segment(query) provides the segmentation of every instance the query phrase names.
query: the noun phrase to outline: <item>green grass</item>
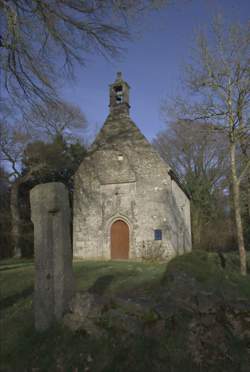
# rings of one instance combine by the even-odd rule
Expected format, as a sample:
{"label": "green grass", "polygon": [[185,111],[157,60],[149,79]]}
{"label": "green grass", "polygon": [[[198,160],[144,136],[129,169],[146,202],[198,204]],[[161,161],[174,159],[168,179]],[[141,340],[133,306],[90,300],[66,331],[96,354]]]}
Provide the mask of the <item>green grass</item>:
{"label": "green grass", "polygon": [[[168,269],[165,273],[163,279],[164,284],[167,284],[172,272],[174,273],[179,272],[185,273],[190,276],[196,279],[197,283],[199,283],[202,289],[211,291],[218,294],[228,295],[232,298],[239,296],[250,298],[250,284],[249,275],[245,276],[240,275],[239,268],[240,266],[238,254],[232,253],[224,254],[226,262],[225,268],[221,267],[221,262],[218,254],[201,251],[193,251],[191,253],[177,257],[168,263]],[[247,260],[249,269],[248,274],[250,270],[250,254],[247,254]]]}
{"label": "green grass", "polygon": [[[48,350],[53,350],[59,336],[64,342],[64,346],[71,345],[77,343],[72,335],[64,329],[63,334],[60,327],[40,335],[35,332],[33,326],[33,319],[32,298],[34,278],[34,263],[30,260],[9,259],[0,261],[0,286],[1,290],[0,307],[1,314],[0,321],[1,338],[0,341],[0,358],[1,362],[0,367],[1,371],[8,368],[10,364],[19,371],[23,363],[28,366],[31,361],[29,358],[33,357],[32,364],[36,358],[37,351],[41,353],[37,357],[46,372],[49,364],[56,365],[50,353],[48,356]],[[151,287],[160,281],[165,269],[165,265],[161,264],[153,264],[133,262],[111,262],[89,261],[75,261],[74,266],[77,290],[81,291],[90,289],[96,293],[110,295],[110,296],[119,294],[128,293],[137,289],[146,293]],[[42,351],[44,347],[46,356],[42,357]],[[20,359],[21,354],[24,356],[24,360]]]}
{"label": "green grass", "polygon": [[[0,286],[1,290],[0,307],[0,371],[30,371],[34,368],[40,368],[36,371],[57,371],[73,372],[77,366],[78,371],[98,371],[111,372],[131,370],[131,364],[135,364],[134,371],[161,371],[157,365],[160,360],[167,360],[165,355],[171,355],[169,362],[179,366],[168,370],[172,372],[183,372],[194,371],[194,367],[185,351],[182,350],[186,323],[186,318],[179,314],[180,318],[179,330],[173,336],[169,332],[162,342],[134,337],[129,344],[122,342],[113,345],[113,341],[100,339],[93,339],[82,332],[73,333],[56,323],[49,331],[42,333],[35,332],[34,327],[32,300],[34,276],[34,265],[32,260],[9,259],[0,261]],[[76,287],[78,291],[88,290],[95,293],[113,297],[118,296],[135,297],[140,294],[149,298],[161,298],[162,293],[171,290],[173,273],[184,273],[194,278],[202,290],[207,290],[222,293],[233,299],[237,296],[250,299],[250,280],[249,275],[244,279],[239,273],[239,264],[237,256],[233,254],[226,256],[226,269],[221,268],[219,257],[215,254],[209,254],[202,252],[195,252],[183,256],[177,257],[168,264],[116,261],[74,261],[74,269],[76,281]],[[94,370],[90,368],[92,355],[97,355]],[[155,354],[154,367],[149,368]],[[58,369],[63,364],[66,369]],[[197,369],[198,372],[206,369]],[[133,357],[137,358],[134,362]]]}
{"label": "green grass", "polygon": [[160,282],[161,278],[164,273],[166,268],[166,264],[159,264],[135,262],[117,261],[79,261],[74,263],[74,269],[76,280],[77,290],[90,290],[100,294],[112,295],[142,290],[143,292],[147,292],[147,290],[151,290],[152,286]]}

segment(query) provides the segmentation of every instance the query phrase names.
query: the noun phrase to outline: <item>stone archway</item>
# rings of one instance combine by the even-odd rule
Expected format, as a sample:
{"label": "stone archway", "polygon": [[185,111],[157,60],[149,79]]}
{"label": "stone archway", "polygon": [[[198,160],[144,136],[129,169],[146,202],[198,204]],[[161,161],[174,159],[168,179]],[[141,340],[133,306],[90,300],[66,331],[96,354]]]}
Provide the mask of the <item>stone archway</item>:
{"label": "stone archway", "polygon": [[110,231],[111,237],[110,239],[111,243],[111,259],[128,259],[129,257],[129,228],[127,223],[120,219],[118,219],[111,225],[111,229]]}

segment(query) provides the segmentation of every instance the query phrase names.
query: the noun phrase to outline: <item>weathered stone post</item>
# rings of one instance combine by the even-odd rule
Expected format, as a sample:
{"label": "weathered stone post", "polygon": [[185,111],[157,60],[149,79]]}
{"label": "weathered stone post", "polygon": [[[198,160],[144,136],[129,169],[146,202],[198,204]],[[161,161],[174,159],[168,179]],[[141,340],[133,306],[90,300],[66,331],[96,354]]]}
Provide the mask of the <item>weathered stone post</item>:
{"label": "weathered stone post", "polygon": [[72,254],[70,234],[70,213],[68,192],[65,186],[61,183],[53,182],[36,186],[30,191],[31,213],[31,218],[34,225],[34,244],[35,266],[35,293],[34,298],[35,326],[37,330],[44,330],[48,328],[52,322],[61,320],[69,301],[72,297],[74,293],[74,284],[72,264]]}

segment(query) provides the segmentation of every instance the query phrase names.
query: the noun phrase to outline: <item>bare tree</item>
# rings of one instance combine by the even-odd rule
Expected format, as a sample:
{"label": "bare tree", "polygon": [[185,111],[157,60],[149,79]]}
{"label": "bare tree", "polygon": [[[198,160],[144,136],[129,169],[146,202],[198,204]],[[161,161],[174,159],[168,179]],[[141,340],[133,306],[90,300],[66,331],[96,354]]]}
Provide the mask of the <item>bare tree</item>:
{"label": "bare tree", "polygon": [[0,158],[2,163],[6,165],[6,170],[8,170],[8,179],[11,184],[10,207],[11,213],[12,229],[11,233],[13,245],[14,257],[21,257],[20,241],[21,237],[21,216],[19,204],[19,189],[21,184],[27,179],[31,176],[31,174],[27,174],[24,179],[21,171],[20,164],[24,150],[27,144],[31,137],[19,127],[9,125],[9,123],[1,121],[0,124]]}
{"label": "bare tree", "polygon": [[[250,150],[249,146],[250,126],[249,120],[250,110],[250,24],[240,25],[235,24],[225,27],[218,17],[213,24],[212,40],[201,33],[198,38],[196,51],[193,62],[187,67],[186,76],[186,84],[189,93],[189,103],[179,99],[177,105],[182,117],[199,120],[207,120],[207,122],[214,125],[214,130],[226,134],[228,141],[228,148],[230,159],[232,189],[238,244],[240,259],[241,273],[245,276],[247,272],[246,259],[246,254],[243,233],[240,199],[240,185],[242,180],[249,175],[250,169]],[[244,160],[242,161],[240,148],[244,149]]]}
{"label": "bare tree", "polygon": [[[8,107],[3,107],[0,123],[0,159],[6,170],[11,187],[10,204],[12,227],[12,237],[14,254],[17,258],[21,256],[22,218],[20,204],[20,190],[23,185],[30,181],[39,174],[48,171],[48,162],[46,157],[40,156],[39,160],[27,168],[24,173],[22,168],[22,164],[25,152],[29,144],[36,140],[44,139],[51,142],[57,138],[61,138],[64,141],[76,142],[78,137],[74,134],[74,141],[72,139],[73,131],[80,128],[84,130],[86,126],[86,120],[79,108],[66,102],[63,102],[51,103],[36,105],[26,118],[31,123],[26,128],[25,123],[16,121],[11,122],[12,117],[12,113],[8,111]],[[46,143],[42,142],[44,151],[48,150],[48,145],[46,149]],[[56,154],[56,148],[53,153],[56,156],[60,157],[60,154]],[[54,148],[51,143],[51,148]]]}
{"label": "bare tree", "polygon": [[3,86],[10,97],[22,106],[27,102],[32,103],[38,99],[55,99],[56,80],[60,80],[66,75],[72,77],[75,63],[85,64],[87,55],[96,51],[108,57],[115,57],[121,50],[119,44],[130,37],[128,20],[130,15],[139,15],[143,10],[159,6],[168,1],[146,0],[133,1],[129,0],[90,0],[86,1],[76,0],[18,0],[0,0],[0,22],[1,26],[0,37],[1,59],[0,66],[3,72],[2,78]]}
{"label": "bare tree", "polygon": [[218,204],[218,189],[223,189],[228,168],[225,138],[213,131],[213,126],[204,127],[204,122],[195,123],[192,121],[186,120],[172,121],[168,122],[168,115],[164,116],[167,128],[158,134],[154,141],[154,145],[157,149],[162,157],[177,173],[181,178],[191,196],[191,214],[193,243],[194,247],[211,249],[210,242],[206,241],[207,234],[204,232],[214,221],[217,217],[217,224],[220,217],[216,211]]}
{"label": "bare tree", "polygon": [[57,137],[61,137],[68,141],[73,141],[80,138],[78,131],[84,132],[87,127],[87,121],[85,116],[82,112],[79,107],[64,101],[47,101],[34,106],[24,117],[24,123],[34,135],[39,138],[43,138],[48,141],[54,140]]}

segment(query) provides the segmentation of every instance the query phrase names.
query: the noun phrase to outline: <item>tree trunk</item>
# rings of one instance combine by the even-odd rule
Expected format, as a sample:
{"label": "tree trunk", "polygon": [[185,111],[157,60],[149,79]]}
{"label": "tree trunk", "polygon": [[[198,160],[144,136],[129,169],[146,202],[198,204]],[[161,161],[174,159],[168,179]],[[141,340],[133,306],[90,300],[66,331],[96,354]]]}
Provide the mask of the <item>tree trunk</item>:
{"label": "tree trunk", "polygon": [[21,238],[21,217],[19,205],[19,189],[20,183],[17,179],[13,184],[11,189],[10,204],[11,213],[12,225],[12,233],[11,231],[12,237],[13,247],[14,257],[21,257],[21,246],[20,242]]}
{"label": "tree trunk", "polygon": [[247,204],[248,212],[249,222],[250,220],[250,172],[247,178],[248,183],[247,190]]}
{"label": "tree trunk", "polygon": [[191,219],[192,231],[192,235],[193,247],[196,249],[201,249],[201,229],[200,212],[197,208],[196,206],[192,205],[191,210]]}
{"label": "tree trunk", "polygon": [[231,169],[232,179],[233,201],[234,203],[234,211],[235,215],[236,227],[238,246],[240,258],[240,270],[242,275],[246,275],[247,273],[246,258],[246,253],[245,249],[243,231],[241,215],[240,198],[240,186],[238,180],[236,166],[236,160],[235,155],[236,151],[236,147],[235,143],[231,142],[230,145]]}

